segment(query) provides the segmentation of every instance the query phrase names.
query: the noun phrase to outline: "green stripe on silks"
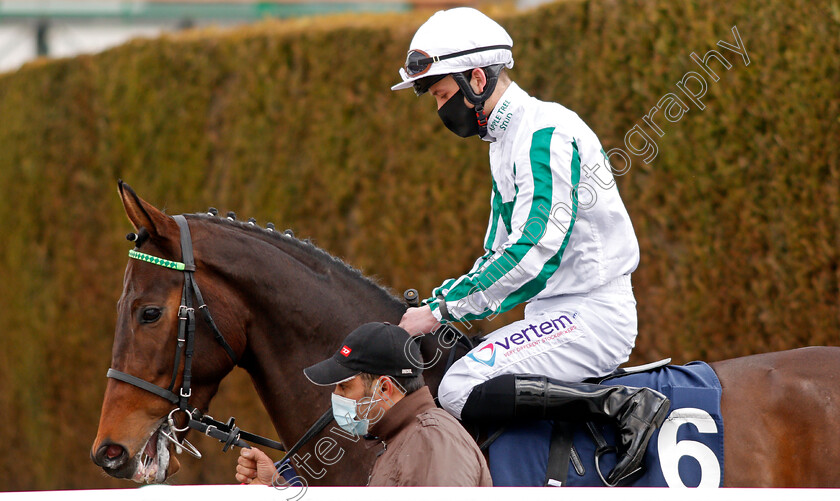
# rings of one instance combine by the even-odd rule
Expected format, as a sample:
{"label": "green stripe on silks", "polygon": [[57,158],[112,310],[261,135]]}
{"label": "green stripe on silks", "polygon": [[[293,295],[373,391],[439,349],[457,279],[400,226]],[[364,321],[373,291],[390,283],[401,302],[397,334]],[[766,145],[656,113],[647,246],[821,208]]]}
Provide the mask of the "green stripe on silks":
{"label": "green stripe on silks", "polygon": [[[618,183],[615,182],[615,177],[618,175],[622,175],[628,171],[626,171],[616,174],[612,167],[610,162],[608,153],[602,148],[600,150],[604,158],[607,171],[611,173],[613,177],[613,187],[615,187],[618,192]],[[612,187],[607,187],[610,188]]]}
{"label": "green stripe on silks", "polygon": [[486,249],[491,249],[495,240],[498,226],[498,222],[501,215],[501,209],[503,204],[501,195],[497,187],[495,180],[493,178],[492,183],[492,194],[491,225],[484,247]]}
{"label": "green stripe on silks", "polygon": [[437,295],[442,293],[442,291],[447,289],[452,286],[452,285],[456,280],[455,278],[451,278],[446,280],[443,284],[433,289],[432,293],[432,297],[425,301],[426,303],[431,301],[435,299]]}
{"label": "green stripe on silks", "polygon": [[185,264],[181,262],[172,261],[136,251],[132,249],[129,252],[129,257],[138,260],[146,262],[167,268],[181,271],[185,271]]}
{"label": "green stripe on silks", "polygon": [[[519,186],[516,187],[516,191],[511,202],[502,202],[502,195],[496,185],[496,181],[494,178],[493,183],[493,222],[490,228],[490,232],[487,236],[487,240],[484,244],[484,248],[489,250],[493,248],[493,244],[496,240],[496,231],[499,226],[499,220],[500,216],[509,236],[511,233],[511,219],[513,216],[513,208],[516,204],[516,196],[519,195]],[[516,174],[516,164],[513,167],[514,177]]]}
{"label": "green stripe on silks", "polygon": [[480,271],[484,265],[495,253],[491,250],[487,249],[487,252],[481,257],[479,262],[471,268],[471,270],[461,277],[454,279],[450,279],[441,286],[433,290],[435,297],[439,294],[447,295],[452,291],[441,292],[445,289],[452,289],[453,285],[457,290],[457,285],[463,283],[465,280],[468,281],[472,280],[475,276],[479,275]]}
{"label": "green stripe on silks", "polygon": [[[526,229],[533,223],[539,223],[543,228],[547,227],[552,201],[553,180],[550,165],[550,147],[554,128],[546,128],[537,131],[533,134],[530,152],[531,171],[534,185],[534,194],[526,224]],[[491,265],[486,267],[476,280],[463,281],[451,290],[447,297],[449,303],[465,298],[477,285],[480,290],[486,290],[516,267],[535,243],[530,235],[523,233],[519,240],[497,257]],[[462,317],[467,320],[484,318],[495,311],[488,310],[477,316]]]}
{"label": "green stripe on silks", "polygon": [[572,141],[573,151],[571,166],[571,181],[573,189],[572,200],[572,214],[569,226],[561,246],[557,253],[551,257],[537,276],[505,299],[501,306],[501,311],[506,311],[523,302],[527,301],[535,296],[544,289],[548,280],[556,271],[562,261],[562,257],[570,239],[577,215],[578,205],[578,197],[577,186],[580,181],[580,159],[576,142]]}
{"label": "green stripe on silks", "polygon": [[[503,202],[502,197],[497,187],[495,180],[493,180],[492,189],[493,189],[492,210],[492,219],[491,228],[484,246],[488,250],[492,249],[496,236],[499,218],[501,219],[509,236],[512,230],[511,223],[513,209],[515,205],[516,195],[512,201],[508,202]],[[516,192],[517,196],[519,189],[516,185]]]}

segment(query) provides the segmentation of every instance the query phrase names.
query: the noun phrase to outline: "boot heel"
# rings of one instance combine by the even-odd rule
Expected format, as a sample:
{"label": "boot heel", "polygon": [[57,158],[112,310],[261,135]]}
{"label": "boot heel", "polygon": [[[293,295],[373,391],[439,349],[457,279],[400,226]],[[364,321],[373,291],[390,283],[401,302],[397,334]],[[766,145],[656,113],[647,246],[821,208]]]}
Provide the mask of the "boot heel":
{"label": "boot heel", "polygon": [[662,404],[656,414],[651,424],[656,429],[660,428],[664,422],[667,418],[670,410],[670,400],[666,399]]}
{"label": "boot heel", "polygon": [[[636,442],[638,448],[633,453],[623,457],[619,457],[619,462],[610,473],[607,478],[607,485],[616,486],[629,481],[644,468],[643,462],[648,443],[656,430],[663,424],[668,415],[670,408],[670,400],[657,392],[649,391],[663,398],[650,421],[646,421],[636,416],[631,416],[630,419],[635,419],[645,427],[640,440]],[[624,473],[620,472],[630,467],[631,471]]]}

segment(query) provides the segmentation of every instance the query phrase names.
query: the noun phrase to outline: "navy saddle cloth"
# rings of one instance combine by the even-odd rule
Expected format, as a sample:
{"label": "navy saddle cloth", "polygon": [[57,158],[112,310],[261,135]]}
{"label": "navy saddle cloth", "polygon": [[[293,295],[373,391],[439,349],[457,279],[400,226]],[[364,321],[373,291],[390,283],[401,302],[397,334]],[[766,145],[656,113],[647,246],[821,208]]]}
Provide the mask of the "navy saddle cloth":
{"label": "navy saddle cloth", "polygon": [[[647,447],[644,473],[626,486],[721,487],[723,482],[723,421],[720,409],[721,385],[714,372],[705,362],[692,362],[684,366],[667,366],[648,372],[627,375],[608,380],[604,384],[654,388],[672,400],[668,418],[654,434]],[[490,447],[490,470],[495,486],[545,486],[553,421],[538,421],[509,427]],[[596,445],[584,425],[575,426],[573,443],[582,460],[585,472],[581,476],[570,463],[566,486],[599,486],[603,485],[596,471],[595,456]],[[610,452],[600,458],[600,467],[605,477],[615,465],[616,457]],[[615,445],[615,427],[609,424],[598,425],[610,445]]]}

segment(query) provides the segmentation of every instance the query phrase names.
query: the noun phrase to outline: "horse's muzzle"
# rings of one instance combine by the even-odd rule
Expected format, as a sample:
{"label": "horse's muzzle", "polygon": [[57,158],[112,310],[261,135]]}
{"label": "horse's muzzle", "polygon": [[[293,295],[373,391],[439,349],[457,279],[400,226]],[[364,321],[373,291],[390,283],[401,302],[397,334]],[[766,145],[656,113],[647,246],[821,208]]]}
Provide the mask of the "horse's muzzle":
{"label": "horse's muzzle", "polygon": [[[168,448],[169,442],[161,437],[162,428],[167,425],[161,424],[149,437],[145,443],[132,458],[124,446],[114,442],[106,441],[95,451],[91,451],[91,458],[94,463],[102,468],[108,475],[116,478],[129,479],[139,483],[160,483],[166,480],[171,458]],[[174,465],[172,473],[177,470],[177,460]]]}
{"label": "horse's muzzle", "polygon": [[136,467],[135,462],[130,460],[127,450],[120,444],[109,442],[104,442],[95,452],[91,450],[91,458],[93,462],[104,470],[107,474],[116,478],[131,478],[133,471]]}

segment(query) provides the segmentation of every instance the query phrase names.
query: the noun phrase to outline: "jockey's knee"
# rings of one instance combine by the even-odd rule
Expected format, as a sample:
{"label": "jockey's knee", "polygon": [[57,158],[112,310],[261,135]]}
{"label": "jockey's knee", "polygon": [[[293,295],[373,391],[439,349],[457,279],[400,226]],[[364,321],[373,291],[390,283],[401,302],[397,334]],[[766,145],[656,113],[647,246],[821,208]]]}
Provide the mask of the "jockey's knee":
{"label": "jockey's knee", "polygon": [[438,388],[438,401],[441,407],[458,419],[460,419],[462,409],[472,389],[474,383],[468,378],[456,371],[450,370],[444,376]]}

